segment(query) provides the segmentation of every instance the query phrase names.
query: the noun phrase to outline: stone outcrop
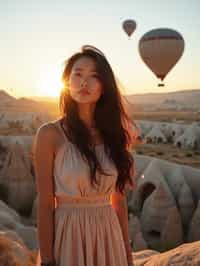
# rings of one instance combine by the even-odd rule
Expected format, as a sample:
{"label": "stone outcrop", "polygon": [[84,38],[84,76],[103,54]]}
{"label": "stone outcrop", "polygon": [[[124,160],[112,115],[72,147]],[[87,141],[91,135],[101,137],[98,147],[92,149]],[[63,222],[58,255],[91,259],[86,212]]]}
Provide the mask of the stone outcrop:
{"label": "stone outcrop", "polygon": [[[200,234],[199,227],[200,219],[198,202],[200,199],[200,170],[184,165],[179,165],[162,160],[140,155],[134,154],[134,156],[136,163],[137,177],[136,175],[137,185],[134,191],[130,191],[127,196],[129,213],[133,213],[133,216],[137,218],[143,238],[148,248],[163,252],[184,243],[200,240]],[[135,243],[135,246],[140,247],[139,240],[135,239],[139,243]]]}
{"label": "stone outcrop", "polygon": [[18,242],[21,244],[23,243],[25,246],[31,250],[36,250],[38,247],[37,234],[37,230],[35,226],[31,226],[22,224],[21,220],[18,215],[17,217],[14,211],[5,204],[4,205],[2,204],[3,207],[0,206],[0,230],[7,234],[10,237],[16,241],[19,240]]}
{"label": "stone outcrop", "polygon": [[[200,255],[199,251],[200,247],[200,241],[196,241],[198,242],[188,243],[190,244],[184,244],[176,248],[164,253],[158,254],[153,253],[153,251],[144,250],[144,251],[133,253],[133,259],[135,263],[135,265],[140,266],[173,266],[171,265],[178,266],[196,266],[200,265]],[[144,259],[140,259],[143,257],[144,255]]]}
{"label": "stone outcrop", "polygon": [[189,228],[188,237],[188,241],[191,242],[196,241],[200,239],[200,202],[199,200],[198,205],[191,220]]}
{"label": "stone outcrop", "polygon": [[147,248],[147,246],[146,242],[143,237],[143,235],[141,229],[140,223],[138,218],[131,213],[129,215],[129,236],[131,241],[131,245],[135,252],[136,251],[143,250]]}
{"label": "stone outcrop", "polygon": [[6,158],[3,169],[1,170],[0,177],[0,182],[5,188],[7,193],[7,197],[6,202],[14,209],[18,211],[27,212],[31,210],[34,198],[36,193],[34,177],[31,174],[30,166],[31,168],[30,162],[25,153],[22,146],[17,143],[14,145],[10,146],[9,151]]}

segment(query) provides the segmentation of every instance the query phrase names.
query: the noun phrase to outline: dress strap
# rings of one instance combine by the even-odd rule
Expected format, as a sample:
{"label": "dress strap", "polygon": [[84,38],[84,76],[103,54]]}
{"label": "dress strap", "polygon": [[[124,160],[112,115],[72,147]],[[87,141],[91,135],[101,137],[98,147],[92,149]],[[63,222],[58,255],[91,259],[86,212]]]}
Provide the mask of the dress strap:
{"label": "dress strap", "polygon": [[69,141],[66,135],[62,126],[61,125],[61,120],[56,120],[54,123],[55,125],[61,133],[64,139],[68,144],[69,142]]}

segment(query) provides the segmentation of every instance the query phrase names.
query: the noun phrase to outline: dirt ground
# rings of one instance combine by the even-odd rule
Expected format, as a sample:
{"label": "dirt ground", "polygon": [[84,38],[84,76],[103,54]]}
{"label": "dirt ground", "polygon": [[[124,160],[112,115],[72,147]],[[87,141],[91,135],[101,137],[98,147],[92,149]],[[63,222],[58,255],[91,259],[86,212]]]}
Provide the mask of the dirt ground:
{"label": "dirt ground", "polygon": [[176,163],[181,164],[187,165],[192,167],[199,168],[200,170],[200,150],[196,151],[188,149],[181,149],[177,147],[172,144],[142,144],[135,147],[136,152],[139,154],[150,156]]}
{"label": "dirt ground", "polygon": [[151,112],[147,111],[139,112],[134,112],[133,109],[130,113],[132,119],[137,120],[147,120],[154,121],[167,122],[184,121],[185,123],[189,123],[197,121],[200,121],[200,114],[199,112],[189,111],[167,111]]}

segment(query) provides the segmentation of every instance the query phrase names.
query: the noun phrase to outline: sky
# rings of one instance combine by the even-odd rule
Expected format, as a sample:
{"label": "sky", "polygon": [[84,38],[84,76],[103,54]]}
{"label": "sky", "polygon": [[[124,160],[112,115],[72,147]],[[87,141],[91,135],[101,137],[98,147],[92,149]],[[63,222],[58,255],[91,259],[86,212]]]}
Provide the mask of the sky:
{"label": "sky", "polygon": [[[200,89],[200,0],[170,0],[166,1],[160,0],[111,0],[107,1],[73,0],[33,0],[0,0],[0,82],[0,90],[4,90],[16,97],[45,96],[58,96],[62,85],[60,80],[64,61],[74,53],[78,51],[83,44],[91,44],[102,50],[110,63],[116,76],[123,85],[123,94],[133,94],[153,92],[162,92],[183,90]],[[141,59],[138,49],[139,40],[147,31],[161,27],[165,27],[177,30],[183,37],[185,41],[185,50],[180,60],[169,73],[165,80],[165,87],[158,87],[158,80]],[[137,27],[130,40],[122,28],[122,24],[125,19],[135,19]]]}

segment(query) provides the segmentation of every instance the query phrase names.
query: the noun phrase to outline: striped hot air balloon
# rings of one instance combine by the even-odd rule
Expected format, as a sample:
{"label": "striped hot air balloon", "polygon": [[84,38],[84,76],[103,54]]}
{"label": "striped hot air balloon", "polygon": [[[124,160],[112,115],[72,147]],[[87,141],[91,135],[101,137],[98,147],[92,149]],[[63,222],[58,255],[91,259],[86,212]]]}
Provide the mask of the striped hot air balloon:
{"label": "striped hot air balloon", "polygon": [[[184,40],[181,34],[174,30],[166,28],[158,28],[145,33],[142,37],[139,42],[139,52],[141,57],[144,62],[162,82],[166,76],[169,72],[179,60],[183,54],[184,48]],[[160,86],[164,84],[159,84]]]}

